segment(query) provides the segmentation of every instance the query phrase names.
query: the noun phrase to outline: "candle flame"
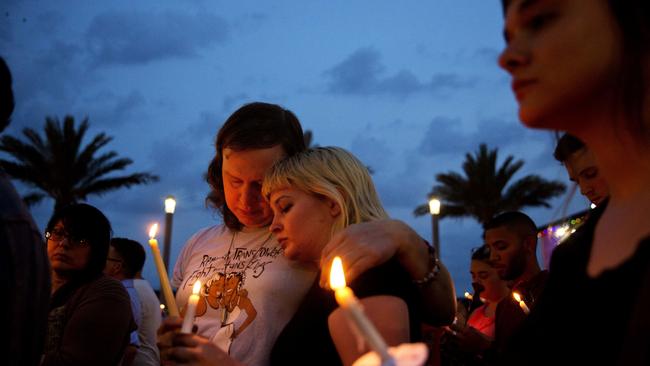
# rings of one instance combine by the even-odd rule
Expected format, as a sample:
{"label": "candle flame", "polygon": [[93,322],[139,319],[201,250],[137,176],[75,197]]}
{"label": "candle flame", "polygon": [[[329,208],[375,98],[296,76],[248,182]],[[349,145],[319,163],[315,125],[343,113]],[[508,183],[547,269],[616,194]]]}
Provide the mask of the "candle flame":
{"label": "candle flame", "polygon": [[150,239],[153,239],[155,237],[158,230],[158,223],[154,223],[150,228],[149,231],[149,235]]}
{"label": "candle flame", "polygon": [[521,299],[521,295],[517,292],[513,292],[512,294],[514,299],[518,302],[519,302],[523,301]]}
{"label": "candle flame", "polygon": [[164,304],[160,304],[160,309],[163,310],[165,309],[165,305]]}
{"label": "candle flame", "polygon": [[470,293],[466,291],[464,294],[464,296],[466,299],[473,300],[473,295]]}
{"label": "candle flame", "polygon": [[343,268],[342,261],[340,257],[336,256],[333,261],[330,273],[330,287],[334,290],[342,289],[346,287],[346,283]]}
{"label": "candle flame", "polygon": [[201,289],[201,282],[202,281],[198,280],[194,283],[192,292],[194,295],[198,295]]}

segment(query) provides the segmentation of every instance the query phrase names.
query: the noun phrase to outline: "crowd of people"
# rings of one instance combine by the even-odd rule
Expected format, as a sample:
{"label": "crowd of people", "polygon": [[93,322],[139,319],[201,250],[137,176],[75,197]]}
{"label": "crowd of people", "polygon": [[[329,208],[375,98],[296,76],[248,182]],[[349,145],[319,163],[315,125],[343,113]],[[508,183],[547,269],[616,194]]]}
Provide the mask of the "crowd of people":
{"label": "crowd of people", "polygon": [[[470,268],[476,296],[468,317],[456,317],[456,298],[450,275],[433,247],[405,223],[387,217],[366,167],[352,154],[338,147],[305,148],[300,122],[292,112],[275,104],[257,102],[242,106],[227,119],[219,131],[206,178],[211,191],[206,201],[222,215],[224,222],[197,232],[185,244],[172,272],[177,301],[184,313],[193,284],[199,279],[202,284],[193,333],[180,333],[182,318],[161,319],[154,292],[140,277],[145,255],[140,243],[113,237],[110,222],[97,208],[80,202],[55,211],[42,236],[4,175],[0,176],[0,194],[3,285],[10,298],[3,313],[12,336],[5,349],[9,364],[50,365],[260,365],[297,364],[350,365],[370,349],[359,338],[327,288],[329,270],[334,256],[340,256],[346,267],[346,279],[388,345],[421,341],[421,323],[440,328],[445,334],[435,362],[474,365],[511,364],[596,364],[647,365],[650,361],[650,337],[648,333],[650,301],[650,118],[650,7],[646,1],[565,0],[503,0],[505,47],[497,62],[510,75],[521,121],[530,128],[563,131],[554,155],[583,194],[597,206],[583,225],[554,251],[548,271],[541,268],[537,260],[537,225],[523,212],[502,212],[485,224],[482,244],[472,255]],[[8,123],[13,105],[10,74],[3,62],[3,117]]]}

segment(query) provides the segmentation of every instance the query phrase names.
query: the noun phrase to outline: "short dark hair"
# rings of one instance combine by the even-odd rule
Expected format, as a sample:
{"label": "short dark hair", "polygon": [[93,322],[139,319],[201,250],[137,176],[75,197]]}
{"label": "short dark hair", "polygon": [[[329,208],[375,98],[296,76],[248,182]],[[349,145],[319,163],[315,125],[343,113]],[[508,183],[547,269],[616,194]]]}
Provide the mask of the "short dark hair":
{"label": "short dark hair", "polygon": [[86,240],[90,248],[89,260],[85,269],[80,271],[79,276],[95,277],[101,274],[105,267],[112,231],[110,222],[102,212],[93,206],[82,203],[75,203],[66,206],[54,212],[46,227],[47,232],[52,231],[58,222],[62,223],[65,231],[72,236]]}
{"label": "short dark hair", "polygon": [[554,158],[558,161],[562,163],[566,162],[571,155],[585,148],[586,146],[583,141],[576,137],[570,134],[565,133],[558,139],[556,147],[554,151]]}
{"label": "short dark hair", "polygon": [[137,241],[125,238],[113,238],[110,243],[110,244],[114,249],[122,258],[122,267],[124,271],[124,275],[128,278],[134,278],[137,273],[141,271],[144,265],[146,255],[143,246]]}
{"label": "short dark hair", "polygon": [[485,244],[481,246],[473,249],[472,251],[471,260],[476,260],[485,262],[489,261],[490,255],[490,247]]}
{"label": "short dark hair", "polygon": [[15,106],[14,97],[12,89],[12,78],[11,73],[3,57],[0,57],[0,131],[1,133],[10,122],[10,118],[13,112]]}
{"label": "short dark hair", "polygon": [[303,130],[297,117],[290,111],[278,105],[259,102],[254,102],[241,107],[229,117],[218,132],[215,145],[216,153],[209,165],[206,178],[211,190],[206,199],[209,205],[219,210],[227,227],[234,230],[240,230],[243,226],[227,206],[225,199],[222,174],[223,162],[223,148],[229,148],[238,151],[269,148],[280,145],[288,157],[306,149],[303,136]]}
{"label": "short dark hair", "polygon": [[522,237],[532,236],[536,237],[537,233],[537,228],[533,220],[527,215],[518,211],[508,211],[500,214],[494,217],[484,224],[484,235],[488,230],[506,226],[505,227],[518,233]]}

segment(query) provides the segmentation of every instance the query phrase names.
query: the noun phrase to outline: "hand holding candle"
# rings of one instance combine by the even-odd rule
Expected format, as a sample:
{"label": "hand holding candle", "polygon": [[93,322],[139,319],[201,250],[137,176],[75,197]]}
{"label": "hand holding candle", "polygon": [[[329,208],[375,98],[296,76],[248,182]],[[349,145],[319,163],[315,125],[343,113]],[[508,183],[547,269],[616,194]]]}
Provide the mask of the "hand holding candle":
{"label": "hand holding candle", "polygon": [[521,297],[521,295],[517,292],[513,292],[512,294],[514,299],[518,302],[520,307],[526,315],[530,313],[530,310]]}
{"label": "hand holding candle", "polygon": [[388,354],[388,348],[385,342],[377,330],[364,313],[361,305],[351,289],[346,285],[341,258],[337,256],[333,261],[330,274],[330,286],[335,292],[335,297],[337,302],[345,312],[349,319],[353,321],[357,328],[372,350],[374,350],[380,357],[383,365],[390,365],[394,364],[392,357]]}
{"label": "hand holding candle", "polygon": [[169,281],[166,269],[159,250],[157,241],[155,237],[158,228],[158,224],[154,222],[149,231],[149,238],[150,236],[149,244],[152,250],[155,264],[159,275],[161,290],[168,308],[170,316],[178,317],[179,313]]}
{"label": "hand holding candle", "polygon": [[191,333],[197,305],[200,298],[199,295],[201,288],[201,283],[198,279],[194,284],[192,293],[189,297],[181,329],[181,333],[191,334]]}

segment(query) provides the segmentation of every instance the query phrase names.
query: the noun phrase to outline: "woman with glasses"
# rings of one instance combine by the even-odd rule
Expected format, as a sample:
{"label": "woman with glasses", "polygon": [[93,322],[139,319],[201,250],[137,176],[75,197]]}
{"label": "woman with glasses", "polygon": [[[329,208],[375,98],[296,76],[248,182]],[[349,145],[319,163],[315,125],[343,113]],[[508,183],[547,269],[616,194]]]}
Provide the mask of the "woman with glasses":
{"label": "woman with glasses", "polygon": [[43,358],[41,365],[119,365],[124,351],[129,341],[129,334],[135,327],[131,313],[129,296],[120,282],[102,274],[106,261],[111,234],[111,227],[107,218],[95,207],[85,204],[73,204],[56,212],[48,222],[45,235],[52,276],[52,294],[49,311],[47,333]]}

